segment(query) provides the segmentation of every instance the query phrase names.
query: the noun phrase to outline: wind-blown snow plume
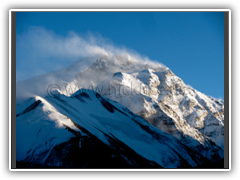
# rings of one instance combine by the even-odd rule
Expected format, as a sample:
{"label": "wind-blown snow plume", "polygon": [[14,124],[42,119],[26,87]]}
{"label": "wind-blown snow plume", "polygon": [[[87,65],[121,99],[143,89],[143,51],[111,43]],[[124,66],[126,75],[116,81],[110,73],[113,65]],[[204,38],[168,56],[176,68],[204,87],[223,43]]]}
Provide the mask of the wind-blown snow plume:
{"label": "wind-blown snow plume", "polygon": [[[123,46],[119,47],[112,42],[108,39],[104,38],[99,34],[93,35],[91,32],[85,35],[81,35],[75,32],[69,32],[67,36],[61,36],[50,30],[48,30],[42,27],[31,27],[27,32],[17,36],[17,74],[21,74],[21,77],[17,77],[17,81],[29,78],[37,75],[44,74],[43,69],[45,69],[45,73],[57,70],[67,66],[68,65],[77,60],[86,57],[93,57],[109,56],[124,55],[128,55],[139,61],[150,62],[152,61],[149,58],[141,56],[140,54],[133,50],[127,48]],[[87,67],[92,64],[92,62],[96,60],[96,58],[94,58],[90,61],[82,61],[81,65],[82,69]],[[22,74],[22,72],[26,72],[26,75]]]}
{"label": "wind-blown snow plume", "polygon": [[[17,37],[17,103],[34,95],[45,96],[47,91],[48,86],[53,84],[62,85],[73,81],[77,74],[91,66],[96,60],[102,57],[108,57],[108,61],[114,64],[117,54],[124,58],[118,58],[118,62],[123,60],[121,59],[127,59],[134,61],[134,66],[139,70],[147,63],[149,68],[160,67],[166,67],[159,63],[141,55],[133,50],[123,47],[118,47],[108,39],[104,38],[100,35],[94,35],[89,33],[83,37],[75,32],[71,32],[65,37],[55,33],[42,27],[31,27],[28,31],[22,35]],[[87,87],[82,81],[81,87]],[[26,79],[29,79],[25,81],[18,81]],[[21,101],[18,100],[20,97]],[[68,65],[72,63],[72,65]]]}

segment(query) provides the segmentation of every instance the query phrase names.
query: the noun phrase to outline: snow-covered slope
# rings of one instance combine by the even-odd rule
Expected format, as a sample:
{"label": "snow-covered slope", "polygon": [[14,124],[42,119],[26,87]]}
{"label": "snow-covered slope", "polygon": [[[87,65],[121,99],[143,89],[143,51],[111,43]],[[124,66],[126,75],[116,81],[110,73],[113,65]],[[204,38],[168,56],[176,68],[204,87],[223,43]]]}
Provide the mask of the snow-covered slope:
{"label": "snow-covered slope", "polygon": [[[172,73],[170,69],[157,64],[158,65],[148,64],[138,64],[129,57],[118,56],[112,59],[109,57],[103,57],[86,70],[78,74],[78,79],[73,82],[69,83],[68,88],[72,90],[79,86],[83,85],[89,88],[93,88],[102,94],[128,107],[132,111],[152,122],[154,116],[151,116],[157,112],[155,107],[162,109],[164,104],[169,106],[177,115],[181,119],[194,129],[193,131],[204,135],[210,138],[210,139],[224,150],[224,103],[211,97],[207,96],[188,86],[178,77]],[[157,104],[161,103],[161,107]],[[180,121],[175,119],[175,122]],[[156,121],[156,115],[154,118]]]}
{"label": "snow-covered slope", "polygon": [[[81,89],[69,97],[59,93],[55,93],[54,97],[49,97],[43,98],[39,97],[31,98],[17,106],[17,160],[27,162],[52,166],[62,166],[71,167],[72,161],[67,162],[67,158],[82,152],[81,148],[85,149],[87,145],[83,143],[87,137],[92,141],[92,147],[101,146],[94,151],[104,151],[107,150],[112,153],[108,156],[122,158],[129,167],[163,167],[167,168],[186,167],[194,167],[200,164],[208,162],[204,157],[194,152],[189,148],[178,141],[175,137],[163,132],[149,123],[138,115],[134,114],[121,104],[106,98],[91,90],[87,90]],[[79,158],[78,167],[84,167],[95,161],[90,158],[86,160]],[[86,152],[80,157],[89,156],[90,152]],[[74,149],[76,143],[78,147]]]}
{"label": "snow-covered slope", "polygon": [[[72,97],[75,92],[82,88],[93,89],[100,94],[125,106],[131,111],[139,115],[145,119],[151,124],[162,131],[178,139],[181,143],[185,145],[196,153],[201,155],[213,162],[217,161],[223,157],[224,141],[224,102],[205,95],[187,85],[168,68],[160,64],[148,62],[139,61],[127,55],[114,56],[105,56],[98,59],[87,69],[80,71],[81,61],[75,63],[65,69],[17,83],[17,104],[34,94],[43,97],[49,95],[47,90],[50,85],[54,84],[58,85],[61,90],[60,92],[66,96],[63,97]],[[58,108],[56,111],[62,115]],[[46,101],[50,103],[51,99]]]}
{"label": "snow-covered slope", "polygon": [[[109,98],[114,100],[128,107],[133,112],[138,114],[160,129],[174,136],[187,146],[214,162],[216,151],[223,157],[223,153],[224,137],[223,130],[224,132],[223,116],[212,116],[214,114],[223,112],[223,107],[221,103],[217,104],[218,100],[213,101],[212,98],[206,96],[201,93],[186,86],[181,79],[177,77],[169,70],[161,72],[157,72],[151,69],[147,69],[136,73],[126,74],[128,73],[115,73],[110,81],[103,85],[105,91],[101,92]],[[110,87],[117,87],[117,92],[112,92]],[[207,105],[203,105],[204,101],[208,103]],[[170,74],[171,79],[168,79],[168,74]],[[122,89],[124,91],[119,92],[118,89]],[[214,106],[211,110],[209,109]]]}

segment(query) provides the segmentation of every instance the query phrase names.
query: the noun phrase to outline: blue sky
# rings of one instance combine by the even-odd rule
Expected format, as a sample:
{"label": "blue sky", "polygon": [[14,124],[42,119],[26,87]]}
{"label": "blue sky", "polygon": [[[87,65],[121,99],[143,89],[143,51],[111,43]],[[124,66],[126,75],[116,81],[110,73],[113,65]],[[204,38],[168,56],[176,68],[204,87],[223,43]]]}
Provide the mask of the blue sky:
{"label": "blue sky", "polygon": [[[205,94],[218,98],[224,99],[224,12],[17,12],[16,18],[17,48],[17,81],[28,79],[34,76],[60,69],[67,66],[78,59],[82,56],[88,56],[93,48],[95,52],[100,52],[107,47],[113,47],[116,49],[126,49],[130,51],[136,52],[153,60],[160,62],[168,67],[187,84]],[[71,44],[66,51],[62,51],[58,49],[62,49],[61,43]],[[72,47],[75,42],[76,47]],[[89,45],[91,48],[86,50]],[[75,41],[77,36],[77,42]]]}

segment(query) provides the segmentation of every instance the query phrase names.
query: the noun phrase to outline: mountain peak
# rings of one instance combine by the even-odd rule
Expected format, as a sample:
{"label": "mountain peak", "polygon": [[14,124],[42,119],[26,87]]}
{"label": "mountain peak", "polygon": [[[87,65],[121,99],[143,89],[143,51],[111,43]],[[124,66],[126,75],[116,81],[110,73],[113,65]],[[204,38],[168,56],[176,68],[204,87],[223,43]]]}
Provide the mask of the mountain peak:
{"label": "mountain peak", "polygon": [[[52,94],[62,94],[57,95],[52,98],[46,97],[47,101],[38,99],[34,105],[28,104],[33,111],[33,107],[42,107],[44,104],[44,113],[48,113],[48,108],[52,109],[52,106],[48,105],[47,100],[51,104],[58,106],[55,113],[58,115],[58,110],[64,115],[70,116],[83,124],[90,119],[94,118],[93,123],[99,122],[98,125],[109,119],[102,111],[114,116],[114,120],[108,121],[110,129],[116,126],[118,132],[124,131],[127,126],[123,126],[120,118],[117,123],[118,115],[114,114],[123,112],[127,114],[122,106],[129,109],[133,113],[137,114],[143,118],[156,129],[164,132],[170,136],[175,138],[183,144],[197,153],[214,162],[220,157],[222,157],[222,149],[224,149],[224,104],[189,87],[168,68],[159,64],[154,62],[138,60],[126,54],[115,56],[103,56],[99,59],[93,58],[89,59],[92,65],[84,70],[79,72],[80,61],[64,69],[57,72],[53,72],[40,77],[34,78],[23,82],[17,83],[17,96],[27,94],[27,96],[38,95],[41,97],[47,96],[47,90],[51,84],[58,85],[61,90],[52,92]],[[116,108],[110,103],[120,103],[121,108]],[[86,120],[81,117],[86,115]],[[42,100],[43,104],[37,104]],[[20,114],[24,115],[24,109]],[[119,127],[125,127],[120,130]],[[72,91],[69,95],[70,88]],[[58,103],[62,103],[60,107]],[[100,127],[105,129],[105,126]],[[36,109],[41,110],[41,108]]]}

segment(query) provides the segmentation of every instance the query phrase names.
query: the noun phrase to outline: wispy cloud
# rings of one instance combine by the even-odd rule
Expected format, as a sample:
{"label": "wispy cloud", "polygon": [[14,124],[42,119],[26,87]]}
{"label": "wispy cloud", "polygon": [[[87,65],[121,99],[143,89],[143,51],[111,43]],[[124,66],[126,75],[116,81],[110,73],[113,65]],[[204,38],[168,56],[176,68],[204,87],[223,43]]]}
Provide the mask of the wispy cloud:
{"label": "wispy cloud", "polygon": [[[113,56],[121,55],[133,58],[136,67],[144,67],[146,62],[149,68],[155,68],[163,65],[158,62],[155,62],[135,51],[125,47],[114,44],[111,40],[103,37],[99,34],[94,34],[90,33],[83,35],[81,35],[75,32],[69,32],[67,36],[62,36],[50,30],[48,30],[42,27],[32,27],[26,32],[21,35],[17,35],[17,98],[19,102],[34,95],[46,96],[49,85],[54,84],[61,84],[66,81],[66,78],[73,78],[57,73],[48,73],[54,71],[64,68],[77,61],[78,66],[76,67],[78,72],[85,69],[102,56],[111,56],[110,60],[114,60]],[[45,74],[44,76],[32,78],[32,77]],[[22,80],[30,79],[26,81],[22,81]],[[81,85],[84,86],[83,81]]]}
{"label": "wispy cloud", "polygon": [[[148,61],[149,63],[153,62],[148,58],[144,57],[135,51],[127,48],[123,46],[120,47],[114,44],[110,39],[104,38],[99,34],[94,34],[90,33],[83,35],[81,35],[75,32],[69,32],[67,36],[61,36],[50,30],[48,30],[42,27],[30,27],[26,33],[17,36],[17,73],[23,75],[18,79],[23,79],[30,75],[35,76],[43,73],[43,71],[48,72],[62,68],[83,57],[98,57],[104,55],[114,55],[127,54],[140,61]],[[83,62],[89,65],[93,62]],[[29,73],[24,77],[24,71]]]}

